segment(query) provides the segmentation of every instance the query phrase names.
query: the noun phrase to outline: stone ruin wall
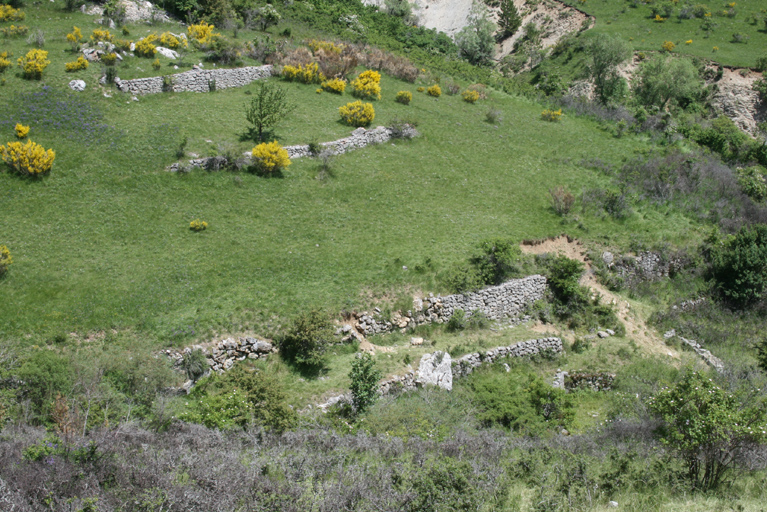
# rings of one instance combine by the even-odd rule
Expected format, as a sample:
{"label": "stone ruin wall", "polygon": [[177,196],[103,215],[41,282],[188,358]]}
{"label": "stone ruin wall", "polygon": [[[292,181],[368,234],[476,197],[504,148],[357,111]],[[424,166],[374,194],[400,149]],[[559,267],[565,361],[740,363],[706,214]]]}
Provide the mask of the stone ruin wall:
{"label": "stone ruin wall", "polygon": [[[193,69],[185,72],[169,75],[172,85],[169,92],[211,92],[213,82],[216,90],[246,86],[252,82],[270,77],[274,68],[270,65],[255,66],[227,69]],[[164,87],[163,76],[114,81],[120,91],[136,95],[153,94],[165,92]]]}

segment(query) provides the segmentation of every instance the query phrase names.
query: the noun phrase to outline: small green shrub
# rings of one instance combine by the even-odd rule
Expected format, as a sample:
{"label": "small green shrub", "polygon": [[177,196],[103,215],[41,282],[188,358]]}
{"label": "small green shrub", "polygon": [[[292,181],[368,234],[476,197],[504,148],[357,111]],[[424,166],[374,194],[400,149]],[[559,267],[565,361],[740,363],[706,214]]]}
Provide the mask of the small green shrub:
{"label": "small green shrub", "polygon": [[709,259],[710,263],[710,275],[715,286],[725,299],[741,307],[748,306],[760,300],[767,285],[767,225],[760,224],[752,227],[744,227],[734,236],[723,241],[710,241]]}
{"label": "small green shrub", "polygon": [[298,315],[293,321],[288,330],[279,341],[280,352],[284,358],[299,365],[312,367],[321,366],[324,362],[324,355],[328,346],[332,341],[332,333],[330,321],[325,313],[316,309]]}
{"label": "small green shrub", "polygon": [[378,382],[381,377],[381,373],[376,367],[375,361],[370,353],[360,353],[352,362],[351,369],[349,375],[351,382],[352,403],[354,410],[358,413],[362,413],[374,403],[378,396]]}
{"label": "small green shrub", "polygon": [[447,330],[451,332],[455,332],[464,330],[467,326],[467,321],[465,312],[461,309],[456,309],[451,316],[446,325]]}
{"label": "small green shrub", "polygon": [[205,354],[199,349],[184,353],[181,362],[181,368],[185,371],[187,378],[195,381],[201,377],[208,370],[209,366]]}
{"label": "small green shrub", "polygon": [[409,104],[412,100],[412,93],[408,91],[399,91],[396,96],[396,100],[397,102],[405,105],[409,105]]}

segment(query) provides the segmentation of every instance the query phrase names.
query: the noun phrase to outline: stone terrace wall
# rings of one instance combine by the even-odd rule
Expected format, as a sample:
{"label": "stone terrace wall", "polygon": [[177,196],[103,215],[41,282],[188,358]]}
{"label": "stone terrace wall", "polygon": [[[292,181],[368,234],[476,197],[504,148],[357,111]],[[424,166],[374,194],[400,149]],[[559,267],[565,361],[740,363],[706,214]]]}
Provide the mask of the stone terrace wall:
{"label": "stone terrace wall", "polygon": [[[513,345],[495,348],[482,353],[478,352],[465,355],[451,362],[451,378],[436,377],[436,381],[443,382],[449,381],[452,388],[452,379],[460,378],[468,375],[481,365],[494,362],[498,359],[508,357],[521,357],[535,355],[547,350],[553,353],[562,353],[563,347],[561,339],[553,337],[523,341]],[[418,371],[411,371],[401,376],[395,376],[379,383],[379,394],[386,395],[399,393],[416,389],[420,384],[419,380],[421,376]],[[324,411],[329,407],[343,401],[349,401],[352,397],[348,393],[332,397],[317,407]],[[433,359],[438,352],[431,354],[425,354],[422,359]],[[446,354],[444,356],[449,360],[450,356]]]}
{"label": "stone terrace wall", "polygon": [[[242,87],[255,81],[270,77],[272,73],[272,65],[226,69],[196,69],[171,75],[173,92],[209,92],[214,80],[216,90],[237,87]],[[150,77],[137,79],[115,81],[119,90],[136,95],[163,93],[163,77]]]}
{"label": "stone terrace wall", "polygon": [[[403,329],[431,323],[446,323],[457,309],[461,309],[467,313],[478,310],[492,320],[501,321],[515,319],[532,303],[543,298],[547,287],[547,279],[539,274],[520,279],[514,279],[500,285],[469,293],[435,297],[431,296],[414,300],[414,310],[393,315],[391,321],[384,320],[379,311],[372,314],[364,313],[356,315],[358,322],[356,326],[357,331],[364,335],[373,335],[391,332],[398,328]],[[350,325],[341,327],[338,334],[348,334],[354,328]]]}

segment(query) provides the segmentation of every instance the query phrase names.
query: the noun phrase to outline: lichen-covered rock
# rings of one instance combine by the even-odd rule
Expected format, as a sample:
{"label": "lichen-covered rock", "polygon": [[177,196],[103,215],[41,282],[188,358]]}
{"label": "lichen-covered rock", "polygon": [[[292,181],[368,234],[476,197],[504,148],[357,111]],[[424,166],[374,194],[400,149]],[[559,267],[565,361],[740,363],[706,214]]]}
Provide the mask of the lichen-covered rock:
{"label": "lichen-covered rock", "polygon": [[430,385],[435,385],[448,391],[452,390],[452,383],[453,379],[451,358],[449,354],[441,351],[437,351],[432,354],[426,354],[421,358],[416,383],[421,386]]}

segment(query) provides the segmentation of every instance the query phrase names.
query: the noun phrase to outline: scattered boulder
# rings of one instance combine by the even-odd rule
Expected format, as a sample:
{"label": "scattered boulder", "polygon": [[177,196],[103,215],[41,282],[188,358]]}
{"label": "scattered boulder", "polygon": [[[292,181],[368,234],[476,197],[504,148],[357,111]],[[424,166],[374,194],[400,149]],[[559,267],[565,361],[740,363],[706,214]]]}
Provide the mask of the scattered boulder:
{"label": "scattered boulder", "polygon": [[156,46],[157,53],[158,53],[164,57],[169,59],[174,60],[178,59],[179,55],[177,52],[171,49],[160,46]]}
{"label": "scattered boulder", "polygon": [[85,90],[86,88],[86,82],[82,80],[77,79],[69,82],[68,87],[74,91],[81,92]]}
{"label": "scattered boulder", "polygon": [[416,384],[421,386],[430,385],[435,385],[448,391],[452,390],[452,382],[453,378],[452,369],[452,362],[449,354],[441,351],[437,351],[432,354],[426,354],[422,357],[420,362]]}

